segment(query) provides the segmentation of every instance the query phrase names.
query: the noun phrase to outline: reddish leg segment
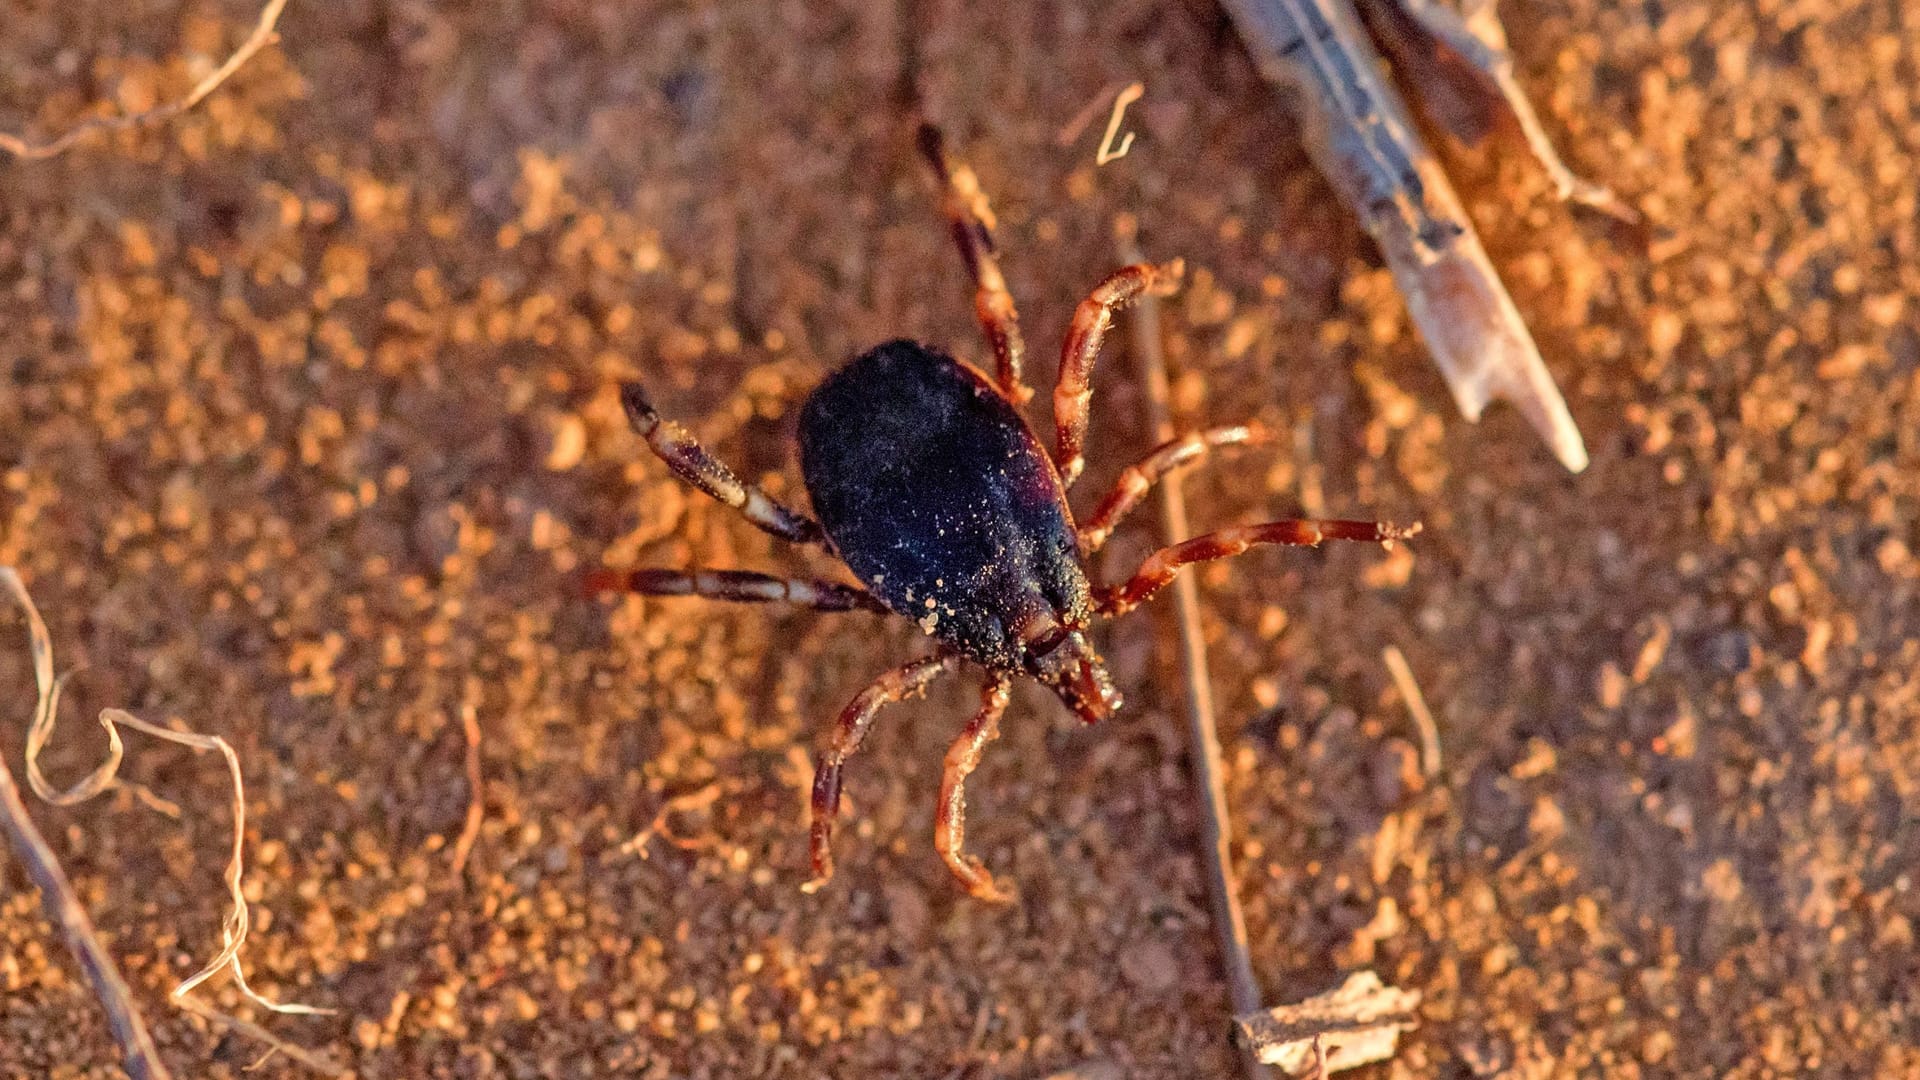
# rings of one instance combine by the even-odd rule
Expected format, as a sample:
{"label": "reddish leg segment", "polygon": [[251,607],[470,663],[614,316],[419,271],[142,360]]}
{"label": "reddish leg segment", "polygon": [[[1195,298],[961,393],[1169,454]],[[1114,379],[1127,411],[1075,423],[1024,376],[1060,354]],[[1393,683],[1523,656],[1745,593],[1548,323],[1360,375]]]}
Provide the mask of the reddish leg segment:
{"label": "reddish leg segment", "polygon": [[1181,565],[1235,556],[1258,544],[1314,546],[1329,538],[1386,544],[1415,535],[1422,529],[1419,522],[1404,527],[1388,523],[1343,520],[1321,521],[1290,520],[1225,529],[1161,549],[1147,559],[1131,580],[1118,587],[1102,589],[1097,596],[1097,607],[1103,615],[1117,615],[1132,609],[1172,581]]}
{"label": "reddish leg segment", "polygon": [[1017,405],[1027,402],[1034,392],[1021,381],[1025,347],[1016,309],[996,259],[992,231],[994,217],[971,169],[963,165],[953,168],[946,157],[940,132],[929,124],[919,128],[919,149],[943,187],[943,210],[949,220],[951,231],[976,288],[975,313],[995,357],[997,386]]}
{"label": "reddish leg segment", "polygon": [[756,485],[747,484],[713,456],[681,425],[661,418],[638,383],[626,383],[621,387],[621,399],[634,430],[645,439],[650,449],[681,478],[712,497],[737,510],[753,525],[772,535],[788,541],[827,546],[821,526],[811,518],[775,500]]}
{"label": "reddish leg segment", "polygon": [[887,612],[878,599],[858,587],[825,580],[785,579],[751,571],[698,569],[686,571],[643,569],[630,571],[596,570],[587,575],[586,586],[592,594],[621,591],[657,596],[689,596],[743,603],[786,602],[825,611],[861,610]]}
{"label": "reddish leg segment", "polygon": [[966,779],[978,765],[985,746],[998,737],[998,723],[1010,699],[1012,680],[1008,674],[993,673],[983,690],[981,708],[952,743],[945,757],[935,825],[935,845],[954,875],[975,898],[990,902],[1006,902],[1013,898],[998,887],[980,859],[964,854],[966,800],[964,786]]}
{"label": "reddish leg segment", "polygon": [[1091,372],[1114,313],[1144,294],[1167,295],[1177,288],[1184,271],[1184,262],[1178,259],[1159,267],[1148,264],[1129,265],[1113,273],[1079,304],[1064,342],[1059,376],[1054,393],[1056,440],[1054,459],[1065,484],[1072,485],[1084,466],[1084,444],[1091,393]]}
{"label": "reddish leg segment", "polygon": [[1265,443],[1271,438],[1266,429],[1257,424],[1210,429],[1176,438],[1154,449],[1146,458],[1123,471],[1113,488],[1078,530],[1082,554],[1090,554],[1100,549],[1120,522],[1161,478],[1175,469],[1197,463],[1216,447]]}
{"label": "reddish leg segment", "polygon": [[918,659],[879,677],[843,709],[817,765],[811,798],[810,857],[813,877],[801,887],[805,892],[814,892],[826,884],[833,876],[833,862],[830,848],[833,823],[839,808],[844,761],[860,748],[879,710],[885,705],[922,694],[929,682],[958,666],[958,656],[939,654]]}

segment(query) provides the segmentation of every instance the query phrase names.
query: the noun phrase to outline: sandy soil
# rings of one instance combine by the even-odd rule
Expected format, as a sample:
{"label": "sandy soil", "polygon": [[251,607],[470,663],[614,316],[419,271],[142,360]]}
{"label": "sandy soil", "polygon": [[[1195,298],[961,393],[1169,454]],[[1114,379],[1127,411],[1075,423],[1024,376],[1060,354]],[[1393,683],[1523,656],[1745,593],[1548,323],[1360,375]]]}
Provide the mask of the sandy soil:
{"label": "sandy soil", "polygon": [[[1111,266],[1112,215],[1137,212],[1149,252],[1189,259],[1192,285],[1171,307],[1179,414],[1193,426],[1254,415],[1296,433],[1289,448],[1240,456],[1189,484],[1201,524],[1318,512],[1425,519],[1427,534],[1399,551],[1268,552],[1204,571],[1256,967],[1273,1000],[1301,998],[1360,965],[1426,995],[1425,1023],[1381,1076],[1890,1076],[1920,1072],[1912,870],[1920,856],[1920,560],[1920,225],[1920,7],[1867,0],[1510,3],[1523,78],[1569,157],[1659,222],[1650,247],[1553,202],[1515,139],[1452,158],[1472,210],[1587,434],[1593,468],[1568,477],[1511,412],[1461,422],[1366,241],[1338,211],[1212,3],[467,3],[295,3],[284,42],[192,117],[45,164],[0,164],[0,561],[21,566],[78,678],[54,773],[75,776],[102,751],[91,710],[117,703],[234,739],[251,783],[256,986],[340,1013],[266,1022],[366,1076],[1037,1076],[1093,1061],[1129,1077],[1223,1075],[1233,1067],[1194,839],[1167,612],[1137,614],[1106,641],[1131,708],[1105,730],[1079,730],[1050,696],[1026,686],[975,783],[974,847],[1023,893],[1011,910],[965,900],[929,848],[936,761],[975,696],[966,679],[888,715],[854,769],[834,886],[804,897],[803,795],[815,732],[872,673],[925,647],[904,622],[579,596],[580,569],[639,564],[819,569],[676,485],[625,429],[613,387],[635,372],[732,462],[790,494],[792,407],[814,379],[860,347],[904,333],[980,355],[962,278],[915,163],[897,88],[909,74],[997,201],[1006,266],[1042,360],[1078,297]],[[238,1077],[259,1051],[166,1007],[163,994],[217,942],[227,795],[218,762],[141,741],[128,770],[189,810],[177,824],[128,799],[41,815],[182,1076]],[[0,35],[0,123],[56,125],[96,99],[141,106],[193,80],[182,54],[220,55],[254,15],[245,2],[18,3]],[[118,1076],[104,1021],[10,864],[0,871],[0,1077]],[[1100,382],[1088,498],[1142,447],[1139,398],[1115,365]],[[1144,77],[1132,155],[1096,171],[1098,125],[1064,148],[1059,130],[1107,88]],[[1424,787],[1381,648],[1403,648],[1444,731],[1444,780]],[[463,704],[483,729],[486,821],[464,880],[448,864],[465,812]],[[31,676],[10,615],[0,665],[15,770]],[[1101,567],[1116,578],[1149,548],[1144,515]],[[622,845],[683,795],[643,858]],[[247,1076],[309,1075],[280,1058]]]}

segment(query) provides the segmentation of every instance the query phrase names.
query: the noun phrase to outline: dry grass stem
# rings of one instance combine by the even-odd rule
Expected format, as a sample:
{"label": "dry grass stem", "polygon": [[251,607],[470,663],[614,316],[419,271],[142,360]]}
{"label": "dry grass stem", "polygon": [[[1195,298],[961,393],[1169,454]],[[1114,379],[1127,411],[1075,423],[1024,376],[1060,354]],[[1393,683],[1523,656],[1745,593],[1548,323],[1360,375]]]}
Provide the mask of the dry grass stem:
{"label": "dry grass stem", "polygon": [[262,49],[278,40],[275,26],[289,0],[268,0],[248,38],[216,69],[198,82],[185,97],[141,112],[113,117],[97,117],[86,120],[51,140],[31,141],[20,135],[0,132],[0,149],[26,160],[43,160],[57,156],[92,136],[137,128],[165,121],[191,110],[212,93]]}
{"label": "dry grass stem", "polygon": [[[223,969],[230,970],[240,992],[252,1003],[274,1012],[307,1015],[328,1015],[332,1011],[297,1003],[276,1002],[259,994],[248,985],[238,956],[249,934],[250,916],[243,889],[246,818],[244,780],[237,754],[224,738],[157,726],[118,708],[104,708],[98,717],[110,744],[105,761],[64,792],[47,782],[38,760],[53,734],[65,679],[54,677],[50,633],[16,570],[0,566],[0,582],[24,611],[28,622],[31,658],[38,696],[26,741],[25,761],[29,783],[38,796],[56,805],[67,806],[89,799],[120,784],[116,774],[125,754],[119,730],[122,726],[193,749],[218,751],[225,761],[232,783],[233,836],[224,878],[232,904],[222,924],[222,947],[210,961],[169,991],[169,999],[182,1008],[256,1036],[265,1034],[259,1028],[189,998],[187,994]],[[264,1041],[285,1051],[278,1041],[269,1036]],[[303,1052],[302,1056],[320,1062],[324,1060]],[[327,1064],[321,1071],[339,1071]]]}
{"label": "dry grass stem", "polygon": [[[56,856],[29,816],[12,773],[0,755],[0,817],[14,849],[41,895],[45,915],[59,930],[106,1013],[110,1027],[121,1048],[128,1074],[138,1080],[170,1080],[170,1075],[116,965],[101,944],[89,918]],[[27,618],[33,666],[43,688],[50,678],[51,658],[47,630],[12,568],[0,566],[0,579],[21,602]]]}
{"label": "dry grass stem", "polygon": [[1108,102],[1127,87],[1125,83],[1114,82],[1105,86],[1081,108],[1056,132],[1055,139],[1056,145],[1063,149],[1071,147],[1086,131],[1094,121],[1103,104]]}

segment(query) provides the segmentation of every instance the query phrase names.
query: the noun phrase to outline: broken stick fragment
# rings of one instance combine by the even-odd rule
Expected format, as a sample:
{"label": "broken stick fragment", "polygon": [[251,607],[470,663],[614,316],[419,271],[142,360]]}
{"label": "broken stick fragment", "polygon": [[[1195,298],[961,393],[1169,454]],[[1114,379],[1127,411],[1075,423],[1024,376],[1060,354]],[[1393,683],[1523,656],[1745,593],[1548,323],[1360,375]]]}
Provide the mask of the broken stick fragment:
{"label": "broken stick fragment", "polygon": [[[1518,80],[1505,29],[1497,10],[1497,0],[1475,0],[1456,10],[1441,0],[1364,0],[1369,23],[1383,46],[1392,55],[1396,71],[1422,95],[1444,96],[1454,92],[1487,96],[1514,120],[1533,155],[1553,184],[1558,198],[1588,206],[1629,225],[1641,221],[1641,214],[1605,186],[1577,175],[1562,159]],[[1441,111],[1439,117],[1451,134],[1470,145],[1477,144],[1482,131],[1464,130]],[[1463,75],[1477,86],[1449,86]]]}
{"label": "broken stick fragment", "polygon": [[[1409,311],[1464,416],[1474,421],[1495,398],[1511,402],[1570,471],[1582,471],[1589,462],[1583,439],[1521,316],[1493,267],[1445,172],[1418,132],[1404,100],[1383,74],[1384,64],[1349,0],[1223,0],[1260,73],[1282,91],[1298,116],[1309,155],[1376,242],[1408,303]],[[1442,39],[1456,47],[1481,40],[1463,30]],[[1413,24],[1452,30],[1451,24],[1431,21]]]}
{"label": "broken stick fragment", "polygon": [[1351,974],[1340,987],[1296,1004],[1244,1014],[1235,1018],[1236,1037],[1265,1064],[1276,1065],[1289,1074],[1300,1077],[1317,1064],[1328,1074],[1393,1058],[1399,1034],[1417,1027],[1420,993],[1385,986],[1371,970]]}

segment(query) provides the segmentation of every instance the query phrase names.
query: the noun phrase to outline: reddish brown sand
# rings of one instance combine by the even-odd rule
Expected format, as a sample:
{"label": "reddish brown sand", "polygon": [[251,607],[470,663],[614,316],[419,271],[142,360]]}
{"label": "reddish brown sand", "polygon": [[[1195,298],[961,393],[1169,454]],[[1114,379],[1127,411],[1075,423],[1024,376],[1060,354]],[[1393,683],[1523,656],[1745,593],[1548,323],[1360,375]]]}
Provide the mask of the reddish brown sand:
{"label": "reddish brown sand", "polygon": [[[1025,686],[974,784],[973,847],[1023,895],[1009,910],[964,899],[929,847],[936,762],[975,697],[970,678],[888,714],[852,770],[834,885],[805,897],[803,799],[815,733],[872,674],[927,647],[904,621],[578,596],[580,569],[649,563],[821,571],[674,482],[624,426],[613,388],[634,373],[729,460],[791,496],[790,419],[808,385],[856,349],[904,333],[981,355],[959,267],[915,163],[897,87],[907,71],[996,201],[1006,267],[1045,381],[1072,303],[1112,265],[1111,218],[1137,212],[1148,252],[1188,259],[1191,285],[1170,306],[1178,415],[1190,426],[1257,416],[1294,436],[1195,477],[1189,495],[1201,525],[1308,513],[1424,519],[1426,534],[1398,551],[1265,552],[1203,570],[1255,966],[1272,1000],[1303,998],[1361,965],[1425,994],[1424,1025],[1376,1076],[1898,1076],[1920,1071],[1914,995],[1920,790],[1920,310],[1920,6],[1868,1],[1509,4],[1522,77],[1572,162],[1629,196],[1657,223],[1650,247],[1552,201],[1516,139],[1452,158],[1464,192],[1588,439],[1593,468],[1567,476],[1511,411],[1461,422],[1384,274],[1209,2],[680,4],[344,2],[294,4],[272,49],[191,117],[38,165],[0,160],[0,562],[20,565],[78,679],[51,769],[64,782],[102,752],[91,710],[115,703],[232,738],[251,783],[254,984],[338,1017],[262,1018],[221,981],[216,999],[371,1077],[1040,1076],[1093,1061],[1129,1077],[1225,1075],[1233,1064],[1197,855],[1167,612],[1140,612],[1105,639],[1130,707],[1104,730],[1080,730],[1045,692]],[[260,1050],[168,1007],[164,992],[217,946],[228,800],[217,760],[138,740],[127,771],[188,809],[177,824],[127,798],[38,813],[182,1077],[239,1077]],[[137,107],[181,90],[252,21],[248,2],[11,3],[0,39],[0,124],[52,128],[99,99]],[[0,859],[0,1077],[118,1076],[104,1021],[13,864]],[[1117,362],[1102,373],[1085,505],[1142,446],[1139,396]],[[1131,156],[1095,169],[1099,120],[1066,148],[1056,136],[1076,113],[1130,79],[1146,80]],[[1422,787],[1408,718],[1380,657],[1404,649],[1442,727],[1444,777]],[[1,743],[16,771],[31,684],[21,625],[0,617]],[[461,704],[483,730],[486,820],[464,881],[448,869],[467,806]],[[1100,562],[1116,578],[1149,549],[1144,514]],[[641,855],[622,845],[680,795],[695,795]],[[282,1057],[245,1076],[308,1076]]]}

